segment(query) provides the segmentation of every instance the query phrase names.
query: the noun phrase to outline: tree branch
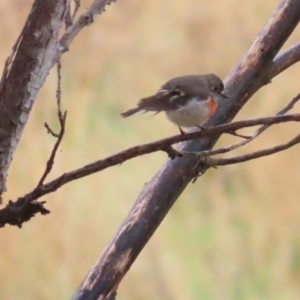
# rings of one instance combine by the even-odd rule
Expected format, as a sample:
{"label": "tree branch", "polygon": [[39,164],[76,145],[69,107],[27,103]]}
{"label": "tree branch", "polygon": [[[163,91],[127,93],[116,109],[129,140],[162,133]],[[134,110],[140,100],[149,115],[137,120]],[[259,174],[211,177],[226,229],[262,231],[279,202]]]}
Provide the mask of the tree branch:
{"label": "tree branch", "polygon": [[[300,121],[300,114],[278,116],[233,122],[234,123],[225,124],[203,130],[185,134],[185,135],[180,134],[150,143],[133,147],[101,160],[99,160],[83,167],[64,174],[53,180],[45,184],[44,181],[52,168],[57,150],[63,137],[65,129],[66,111],[62,116],[60,105],[60,92],[57,92],[58,112],[58,116],[60,123],[60,131],[57,135],[57,140],[54,146],[44,172],[35,189],[22,197],[19,197],[16,202],[10,201],[9,205],[0,211],[0,228],[7,224],[21,226],[23,222],[30,219],[28,213],[26,213],[26,218],[22,218],[22,206],[25,212],[29,211],[26,206],[45,195],[55,191],[62,186],[74,180],[79,179],[113,166],[121,164],[130,159],[143,155],[158,151],[165,151],[173,160],[177,157],[198,157],[202,158],[216,153],[213,151],[205,151],[197,153],[183,152],[179,152],[170,146],[179,142],[194,139],[201,137],[203,139],[244,128],[264,124],[279,124],[285,122]],[[12,223],[7,221],[16,218],[8,217],[7,210],[11,211],[15,202],[16,210],[18,214],[17,223]],[[36,214],[35,210],[32,217]]]}
{"label": "tree branch", "polygon": [[51,171],[53,166],[55,157],[59,146],[63,138],[65,131],[65,126],[66,122],[67,112],[62,113],[61,106],[61,63],[59,58],[57,65],[57,73],[58,79],[56,96],[57,102],[57,106],[58,112],[57,110],[58,119],[60,126],[60,130],[58,134],[55,134],[48,124],[46,122],[45,125],[47,131],[55,137],[57,138],[57,140],[52,150],[50,157],[47,162],[45,171],[44,172],[36,188],[36,189],[40,189],[43,188],[44,181],[48,175]]}
{"label": "tree branch", "polygon": [[[40,202],[34,200],[36,199],[30,199],[23,197],[14,202],[10,200],[8,204],[4,209],[0,210],[0,227],[2,227],[6,224],[17,226],[21,228],[23,223],[28,221],[32,218],[38,213],[45,215],[51,212],[44,207],[45,201]],[[53,135],[57,140],[53,148],[49,158],[47,162],[45,170],[40,179],[36,187],[33,191],[33,193],[37,193],[44,188],[44,182],[46,178],[51,171],[53,166],[55,157],[59,146],[61,142],[64,135],[65,129],[66,120],[67,112],[62,113],[61,106],[61,65],[60,60],[58,60],[57,67],[57,71],[58,79],[56,95],[58,112],[57,110],[58,119],[60,124],[60,130],[58,134],[54,133],[53,131],[47,123],[44,124],[49,133]]]}
{"label": "tree branch", "polygon": [[[300,114],[296,114],[290,115],[253,119],[253,120],[240,121],[209,128],[201,132],[194,132],[183,135],[180,134],[150,143],[145,144],[132,147],[116,154],[89,164],[83,167],[64,174],[46,184],[44,184],[42,189],[33,191],[18,199],[27,199],[29,202],[37,199],[47,194],[55,191],[66,183],[92,174],[103,170],[113,166],[121,164],[130,159],[140,156],[158,151],[164,151],[174,157],[183,153],[174,152],[170,150],[170,146],[179,142],[199,138],[205,138],[232,131],[232,130],[264,124],[277,124],[292,121],[300,122]],[[201,156],[201,151],[198,155]]]}
{"label": "tree branch", "polygon": [[295,138],[288,142],[284,144],[269,148],[261,150],[256,151],[248,154],[230,158],[226,158],[214,159],[207,157],[208,161],[208,165],[214,166],[214,167],[227,165],[232,164],[240,163],[248,161],[262,157],[274,154],[285,150],[288,149],[297,144],[300,143],[300,134],[295,137]]}
{"label": "tree branch", "polygon": [[272,68],[270,72],[270,79],[274,78],[276,76],[287,69],[291,66],[300,61],[300,43],[297,43],[290,48],[280,54],[276,56],[273,62]]}
{"label": "tree branch", "polygon": [[[211,156],[219,154],[223,154],[234,150],[243,146],[244,146],[252,141],[256,138],[271,126],[273,124],[264,124],[259,128],[248,138],[242,140],[234,144],[214,150],[209,150],[198,152],[187,152],[181,153],[177,152],[182,156],[189,157],[196,157]],[[280,116],[284,115],[287,111],[291,110],[294,106],[300,99],[300,94],[299,94],[293,98],[287,105],[287,106],[277,113],[276,116]]]}
{"label": "tree branch", "polygon": [[70,0],[36,0],[33,5],[30,13],[23,30],[15,45],[11,54],[6,63],[2,77],[0,93],[0,129],[0,196],[6,189],[6,178],[12,157],[27,121],[33,104],[39,90],[42,86],[52,66],[44,62],[52,61],[57,55],[57,41],[60,29],[64,21],[65,13],[65,9]]}
{"label": "tree branch", "polygon": [[72,16],[71,21],[72,19],[72,23],[74,22],[76,15],[79,9],[81,4],[81,0],[74,0],[75,6]]}
{"label": "tree branch", "polygon": [[[177,158],[173,160],[168,160],[157,173],[144,187],[129,213],[111,241],[90,271],[74,295],[72,300],[100,298],[105,299],[115,292],[121,280],[174,203],[190,181],[194,175],[194,166],[200,160],[195,158]],[[226,94],[230,96],[229,101],[223,101],[214,117],[209,121],[209,125],[215,125],[230,122],[253,94],[261,87],[270,81],[270,71],[272,67],[274,58],[297,25],[300,17],[300,2],[296,0],[286,1],[282,0],[243,58],[226,79]],[[179,151],[196,152],[212,149],[219,136],[208,137],[181,144],[178,148]],[[208,166],[202,166],[204,170]]]}
{"label": "tree branch", "polygon": [[[117,1],[118,0],[94,0],[92,4],[89,7],[78,19],[73,25],[69,26],[63,36],[61,37],[60,42],[60,50],[61,54],[67,51],[68,51],[69,46],[74,39],[79,33],[83,28],[93,23],[95,16],[101,14],[105,11],[105,7],[110,4]],[[74,12],[74,17],[77,12],[76,9],[78,10],[77,6],[80,5],[80,1],[76,0],[75,2],[76,4]],[[54,65],[55,61],[53,61]]]}
{"label": "tree branch", "polygon": [[[117,0],[94,0],[88,9],[78,19],[73,25],[72,23],[80,4],[80,0],[75,0],[75,9],[72,16],[70,16],[70,0],[35,0],[28,18],[22,31],[14,46],[11,54],[8,58],[5,65],[0,85],[0,106],[5,109],[0,109],[0,205],[2,201],[1,195],[6,191],[6,180],[10,164],[15,150],[27,121],[35,99],[47,76],[50,70],[57,61],[59,56],[66,51],[73,40],[82,29],[93,22],[95,16],[100,14],[104,11],[105,6]],[[57,50],[57,42],[60,30],[64,22],[66,22],[66,30],[59,42],[59,53]]]}

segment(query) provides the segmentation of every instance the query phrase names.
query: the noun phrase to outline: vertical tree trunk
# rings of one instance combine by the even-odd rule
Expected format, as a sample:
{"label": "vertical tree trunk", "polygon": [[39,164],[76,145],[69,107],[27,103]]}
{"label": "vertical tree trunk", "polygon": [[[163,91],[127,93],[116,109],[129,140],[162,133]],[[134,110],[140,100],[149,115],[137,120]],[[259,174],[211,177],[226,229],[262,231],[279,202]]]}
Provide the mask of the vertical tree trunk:
{"label": "vertical tree trunk", "polygon": [[10,164],[24,128],[27,122],[33,104],[38,92],[42,86],[52,66],[52,61],[55,61],[58,51],[58,40],[59,32],[64,21],[65,12],[69,4],[69,0],[36,0],[33,5],[23,30],[15,46],[11,57],[12,61],[7,60],[0,87],[0,191],[0,195],[6,191],[6,180]]}

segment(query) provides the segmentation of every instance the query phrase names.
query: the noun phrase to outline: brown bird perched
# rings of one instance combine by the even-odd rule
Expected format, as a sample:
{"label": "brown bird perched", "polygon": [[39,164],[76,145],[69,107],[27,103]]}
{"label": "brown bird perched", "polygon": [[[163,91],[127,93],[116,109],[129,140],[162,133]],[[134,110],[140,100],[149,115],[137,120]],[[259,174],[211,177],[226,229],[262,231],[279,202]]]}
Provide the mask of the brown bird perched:
{"label": "brown bird perched", "polygon": [[224,86],[222,80],[217,76],[213,74],[205,74],[203,75],[188,75],[174,78],[165,83],[157,92],[155,95],[142,99],[138,102],[137,107],[129,110],[121,114],[121,116],[126,117],[130,116],[138,112],[155,112],[155,114],[164,111],[166,114],[168,119],[179,127],[181,133],[185,134],[181,127],[191,127],[195,126],[201,128],[202,123],[203,124],[213,115],[217,108],[217,102],[215,99],[216,96],[228,97],[223,94]]}

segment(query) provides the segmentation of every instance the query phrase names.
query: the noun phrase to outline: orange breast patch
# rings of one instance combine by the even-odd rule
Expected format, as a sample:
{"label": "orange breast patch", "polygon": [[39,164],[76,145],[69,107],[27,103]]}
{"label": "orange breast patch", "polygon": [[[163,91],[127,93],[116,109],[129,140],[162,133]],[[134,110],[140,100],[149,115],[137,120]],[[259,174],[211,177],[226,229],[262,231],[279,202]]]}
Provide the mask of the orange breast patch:
{"label": "orange breast patch", "polygon": [[210,112],[210,116],[214,114],[217,108],[217,103],[213,98],[211,95],[210,100],[209,106]]}

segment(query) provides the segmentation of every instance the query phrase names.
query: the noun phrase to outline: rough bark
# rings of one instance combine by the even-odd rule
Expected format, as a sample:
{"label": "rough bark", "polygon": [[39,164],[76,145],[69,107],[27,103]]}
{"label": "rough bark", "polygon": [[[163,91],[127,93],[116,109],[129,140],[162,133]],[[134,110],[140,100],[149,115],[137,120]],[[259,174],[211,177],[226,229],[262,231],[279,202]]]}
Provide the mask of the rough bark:
{"label": "rough bark", "polygon": [[60,29],[64,22],[64,17],[66,8],[69,4],[69,0],[36,0],[33,5],[25,25],[15,47],[11,62],[7,61],[6,68],[2,78],[0,90],[0,196],[6,189],[6,179],[9,167],[15,150],[27,121],[36,96],[43,84],[52,66],[52,62],[58,54],[58,37]]}

